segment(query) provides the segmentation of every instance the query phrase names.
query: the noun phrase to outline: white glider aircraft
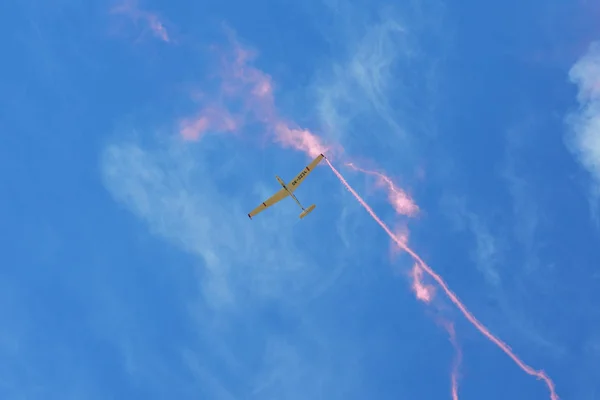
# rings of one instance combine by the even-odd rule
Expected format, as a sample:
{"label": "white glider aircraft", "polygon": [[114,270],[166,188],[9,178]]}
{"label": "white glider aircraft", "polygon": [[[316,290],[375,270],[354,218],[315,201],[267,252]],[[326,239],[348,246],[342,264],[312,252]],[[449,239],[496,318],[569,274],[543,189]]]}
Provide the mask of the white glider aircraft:
{"label": "white glider aircraft", "polygon": [[288,196],[292,197],[300,207],[303,210],[300,215],[300,219],[303,218],[315,209],[316,205],[314,204],[305,209],[293,193],[325,156],[321,153],[290,182],[286,185],[284,181],[278,176],[275,177],[282,187],[281,189],[248,214],[250,220],[254,216],[280,201]]}

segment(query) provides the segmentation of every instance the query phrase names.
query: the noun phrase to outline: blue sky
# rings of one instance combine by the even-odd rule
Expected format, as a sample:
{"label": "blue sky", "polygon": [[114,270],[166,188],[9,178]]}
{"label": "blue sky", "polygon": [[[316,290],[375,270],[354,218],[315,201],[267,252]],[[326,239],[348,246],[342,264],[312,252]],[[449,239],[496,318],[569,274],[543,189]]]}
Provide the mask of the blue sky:
{"label": "blue sky", "polygon": [[[600,174],[600,82],[600,8],[590,2],[551,1],[483,3],[470,0],[391,3],[379,1],[143,1],[124,3],[58,1],[15,1],[0,5],[3,62],[0,66],[0,168],[3,259],[0,268],[0,398],[5,399],[398,399],[451,399],[451,371],[456,354],[442,320],[453,324],[462,356],[458,392],[459,399],[550,398],[546,386],[523,371],[469,323],[437,287],[434,304],[419,303],[411,289],[411,259],[405,254],[392,256],[391,241],[327,168],[318,168],[298,192],[301,201],[318,207],[301,222],[295,205],[287,200],[250,221],[245,215],[277,187],[274,174],[291,179],[307,161],[307,155],[265,139],[265,126],[250,120],[231,132],[211,128],[195,141],[180,140],[181,120],[194,117],[209,99],[221,99],[219,55],[232,49],[232,34],[240,46],[258,53],[250,65],[273,80],[277,114],[346,151],[335,165],[390,227],[408,225],[409,243],[493,333],[508,343],[524,362],[549,374],[561,399],[593,400],[599,393],[600,332],[598,250]],[[345,160],[387,173],[414,198],[421,211],[415,218],[398,217],[373,179],[344,167]],[[233,110],[252,106],[239,101],[225,104]]]}

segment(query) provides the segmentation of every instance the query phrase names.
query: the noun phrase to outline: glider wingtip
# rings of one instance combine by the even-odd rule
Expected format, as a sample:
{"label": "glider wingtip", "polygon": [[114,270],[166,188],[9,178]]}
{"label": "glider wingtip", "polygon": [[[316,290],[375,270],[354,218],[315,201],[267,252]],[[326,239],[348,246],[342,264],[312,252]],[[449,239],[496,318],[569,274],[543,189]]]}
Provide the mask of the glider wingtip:
{"label": "glider wingtip", "polygon": [[249,219],[253,220],[252,219],[252,218],[250,214],[248,214]]}

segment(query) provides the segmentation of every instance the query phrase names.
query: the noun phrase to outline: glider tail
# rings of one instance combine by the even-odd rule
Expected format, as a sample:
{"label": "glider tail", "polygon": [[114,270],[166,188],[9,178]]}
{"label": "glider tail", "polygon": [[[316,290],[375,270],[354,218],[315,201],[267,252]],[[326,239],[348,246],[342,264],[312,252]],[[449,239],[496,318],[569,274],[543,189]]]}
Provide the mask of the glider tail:
{"label": "glider tail", "polygon": [[300,219],[304,218],[306,216],[315,209],[316,205],[314,204],[310,206],[301,213],[299,217],[300,217]]}

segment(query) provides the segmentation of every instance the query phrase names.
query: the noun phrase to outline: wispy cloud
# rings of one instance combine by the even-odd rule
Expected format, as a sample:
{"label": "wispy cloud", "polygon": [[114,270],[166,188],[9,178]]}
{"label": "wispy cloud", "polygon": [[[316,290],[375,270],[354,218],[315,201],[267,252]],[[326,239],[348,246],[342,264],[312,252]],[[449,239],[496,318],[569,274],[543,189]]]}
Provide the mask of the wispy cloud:
{"label": "wispy cloud", "polygon": [[[355,374],[359,364],[353,362],[357,349],[346,348],[333,359],[329,354],[343,343],[343,334],[337,331],[325,333],[311,326],[319,324],[320,317],[307,315],[300,310],[335,283],[340,273],[339,267],[323,268],[323,258],[318,262],[304,240],[301,250],[297,247],[298,239],[292,229],[282,229],[282,225],[296,223],[296,210],[285,206],[271,209],[250,223],[246,216],[248,208],[255,205],[243,201],[253,190],[259,199],[271,194],[271,190],[255,176],[250,184],[244,184],[247,173],[255,167],[257,161],[235,156],[226,163],[214,162],[214,158],[226,153],[227,141],[212,141],[206,136],[202,146],[191,145],[177,137],[154,141],[117,138],[103,151],[101,160],[103,181],[113,197],[146,223],[150,230],[198,260],[198,298],[190,303],[190,317],[198,333],[198,339],[180,348],[180,358],[195,379],[194,387],[200,386],[207,397],[223,399],[239,398],[242,393],[254,392],[251,398],[264,399],[274,398],[302,399],[311,387],[316,399],[323,390],[335,399],[335,391],[353,383],[346,376]],[[155,362],[143,362],[134,341],[123,347],[137,376],[168,376],[167,372]],[[278,329],[270,330],[264,326],[274,321],[268,319],[257,325],[268,309],[274,309],[299,326],[288,332],[299,340],[289,343]],[[307,352],[301,343],[309,343],[313,351]],[[247,349],[250,345],[257,351],[250,356]],[[302,189],[310,193],[310,185]],[[164,268],[179,268],[172,264]],[[319,382],[326,375],[329,380]],[[242,182],[232,187],[231,182]]]}
{"label": "wispy cloud", "polygon": [[463,197],[456,195],[447,195],[441,199],[441,209],[449,210],[446,216],[450,221],[454,228],[459,231],[466,231],[471,233],[474,241],[470,251],[471,258],[489,285],[497,290],[502,284],[502,279],[500,271],[500,267],[502,259],[501,244],[499,239],[494,232],[491,231],[485,221],[474,212],[468,209],[467,200]]}
{"label": "wispy cloud", "polygon": [[[444,5],[436,0],[381,8],[375,13],[364,13],[360,7],[353,7],[350,3],[326,2],[335,10],[340,28],[338,34],[343,44],[338,50],[339,54],[321,69],[312,87],[318,100],[317,109],[324,134],[345,146],[349,151],[366,146],[389,158],[403,156],[407,159],[417,156],[419,139],[432,134],[433,119],[431,113],[436,103],[437,59],[442,58],[451,33],[445,28]],[[425,52],[425,40],[428,47]],[[412,165],[410,161],[404,165]]]}
{"label": "wispy cloud", "polygon": [[[336,61],[329,71],[323,71],[320,78],[315,83],[315,90],[319,99],[318,110],[325,133],[331,138],[345,145],[351,145],[357,142],[356,131],[351,126],[356,114],[371,120],[374,115],[383,119],[392,130],[404,140],[408,139],[397,120],[398,110],[392,110],[388,102],[388,96],[395,63],[399,58],[407,55],[406,43],[407,31],[397,20],[390,16],[386,16],[376,24],[370,25],[363,37],[347,44],[348,48],[345,54],[346,59],[342,62]],[[369,140],[381,140],[382,133],[374,133]],[[365,22],[355,21],[358,26]]]}
{"label": "wispy cloud", "polygon": [[[588,170],[594,181],[592,192],[594,203],[600,196],[600,133],[600,87],[600,42],[594,42],[589,46],[587,53],[578,60],[569,71],[569,80],[578,86],[577,100],[580,108],[567,116],[567,122],[570,130],[567,140],[568,146],[578,159],[582,166]],[[593,203],[593,210],[597,210],[597,205]]]}
{"label": "wispy cloud", "polygon": [[500,174],[506,185],[512,205],[512,213],[507,216],[507,224],[495,233],[497,242],[502,244],[499,254],[504,262],[502,272],[504,279],[502,287],[496,294],[496,300],[508,318],[510,325],[531,343],[554,355],[565,355],[565,348],[550,332],[537,315],[537,301],[531,302],[532,293],[541,298],[548,296],[548,306],[552,307],[553,292],[551,288],[556,286],[556,272],[551,262],[545,262],[548,258],[544,251],[549,246],[544,241],[547,221],[536,180],[532,172],[532,153],[539,146],[532,135],[537,126],[535,119],[529,119],[508,130],[504,160]]}
{"label": "wispy cloud", "polygon": [[[564,346],[555,340],[536,315],[538,311],[538,302],[531,299],[552,294],[538,289],[548,287],[553,278],[552,266],[542,263],[543,258],[541,252],[543,248],[540,231],[545,221],[535,189],[534,179],[528,175],[528,160],[532,159],[527,146],[535,146],[536,142],[528,139],[528,133],[536,127],[528,121],[508,130],[507,136],[504,161],[498,169],[500,177],[498,193],[509,200],[507,212],[497,209],[491,212],[486,200],[484,206],[477,207],[476,199],[469,199],[463,195],[446,195],[441,204],[442,208],[450,210],[447,215],[455,230],[470,233],[470,255],[474,265],[482,275],[486,284],[485,294],[493,302],[488,309],[487,318],[494,327],[501,331],[516,333],[520,338],[555,356],[563,355],[565,351]],[[506,190],[506,196],[499,188]]]}
{"label": "wispy cloud", "polygon": [[[286,213],[286,208],[275,209],[255,224],[249,225],[246,217],[248,205],[243,204],[220,186],[214,177],[224,173],[232,179],[243,178],[244,164],[249,163],[237,160],[235,170],[229,164],[217,164],[209,162],[209,153],[197,153],[177,140],[171,140],[161,149],[151,150],[145,149],[135,142],[114,143],[105,150],[102,159],[104,180],[107,187],[116,199],[124,203],[134,213],[147,222],[152,231],[164,237],[184,250],[201,258],[207,273],[204,286],[207,298],[214,306],[243,305],[245,300],[237,297],[234,287],[244,281],[248,283],[244,291],[248,296],[273,297],[286,297],[299,295],[310,289],[305,280],[319,279],[320,274],[317,266],[302,254],[298,254],[291,234],[278,234],[267,242],[259,239],[256,229],[269,236],[275,231],[268,223],[279,214]],[[269,262],[278,258],[280,254],[288,254],[290,261],[283,264]]]}
{"label": "wispy cloud", "polygon": [[171,39],[167,30],[162,20],[157,13],[144,10],[139,7],[137,0],[125,0],[120,4],[115,6],[110,9],[110,13],[123,15],[131,19],[136,24],[141,21],[145,25],[145,29],[149,29],[152,34],[157,38],[165,42],[170,42]]}
{"label": "wispy cloud", "polygon": [[543,245],[541,241],[544,219],[543,210],[539,201],[535,178],[532,174],[533,170],[532,153],[537,147],[532,135],[536,129],[537,125],[533,119],[528,119],[509,129],[506,135],[506,143],[503,163],[500,171],[500,175],[506,185],[512,203],[511,230],[516,244],[520,247],[520,251],[514,254],[521,253],[519,270],[510,269],[506,272],[513,274],[525,275],[539,274],[540,279],[549,274],[548,266],[541,265],[539,252]]}

